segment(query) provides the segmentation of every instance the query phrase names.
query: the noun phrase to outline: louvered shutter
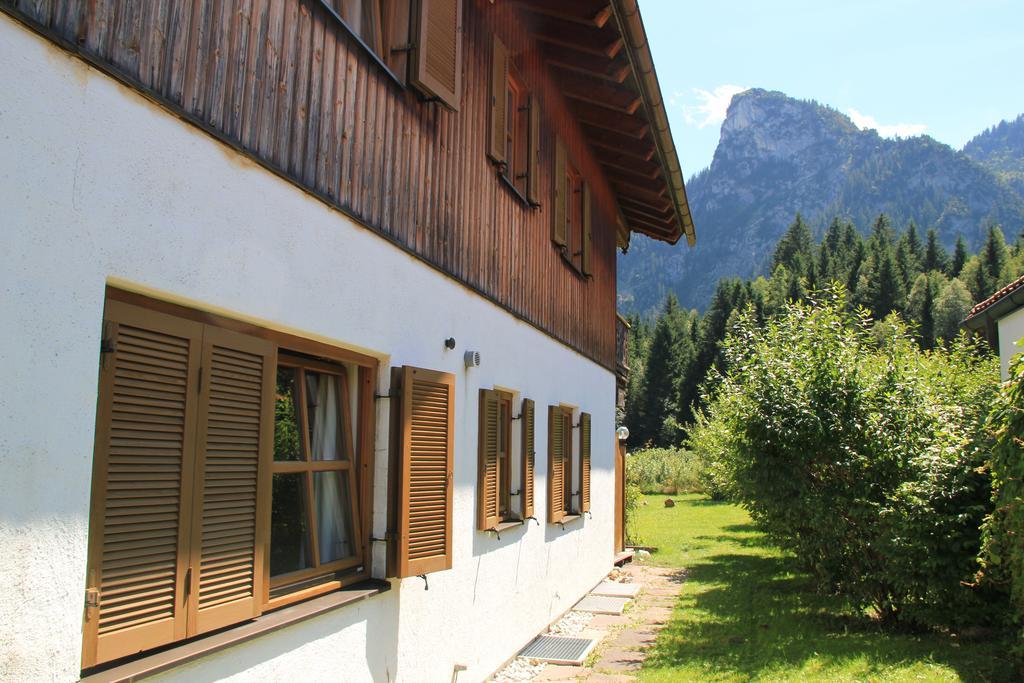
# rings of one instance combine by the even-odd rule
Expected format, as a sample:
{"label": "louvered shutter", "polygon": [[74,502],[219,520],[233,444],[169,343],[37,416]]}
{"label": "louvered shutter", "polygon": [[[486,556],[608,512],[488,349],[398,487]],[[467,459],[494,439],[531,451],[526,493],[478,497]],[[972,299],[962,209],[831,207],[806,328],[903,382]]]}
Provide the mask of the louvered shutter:
{"label": "louvered shutter", "polygon": [[491,97],[490,120],[490,135],[489,154],[494,161],[502,163],[507,162],[507,140],[508,116],[513,112],[508,112],[508,56],[506,48],[498,38],[494,36],[492,52],[490,92]]}
{"label": "louvered shutter", "polygon": [[581,413],[580,418],[580,478],[581,512],[589,512],[591,505],[591,415],[587,413]]}
{"label": "louvered shutter", "polygon": [[530,399],[523,399],[521,414],[522,428],[522,447],[523,451],[522,464],[521,487],[523,506],[523,518],[533,517],[535,513],[535,493],[534,489],[535,471],[535,402]]}
{"label": "louvered shutter", "polygon": [[591,207],[591,193],[589,183],[584,182],[582,186],[582,245],[581,268],[584,274],[591,275],[592,228]]}
{"label": "louvered shutter", "polygon": [[260,524],[269,490],[260,495],[259,464],[270,464],[273,433],[275,347],[271,342],[213,327],[206,327],[203,346],[203,376],[199,400],[194,508],[196,512],[192,526],[192,592],[189,635],[196,635],[259,615],[266,543]]}
{"label": "louvered shutter", "polygon": [[405,366],[403,370],[401,405],[398,530],[398,575],[403,577],[418,575],[451,568],[452,557],[451,527],[453,459],[454,375],[440,372]]}
{"label": "louvered shutter", "polygon": [[563,411],[559,406],[549,406],[549,418],[548,431],[549,435],[548,454],[548,523],[555,523],[561,521],[565,515],[564,487],[565,461],[564,457],[566,436],[564,432]]}
{"label": "louvered shutter", "polygon": [[552,214],[552,240],[557,244],[564,247],[567,243],[567,230],[566,226],[569,188],[567,187],[566,158],[565,148],[559,139],[555,146],[554,179],[553,184],[554,204]]}
{"label": "louvered shutter", "polygon": [[462,0],[419,0],[419,10],[417,30],[417,44],[414,53],[413,84],[428,94],[434,96],[451,109],[458,110],[461,88]]}
{"label": "louvered shutter", "polygon": [[90,523],[86,616],[83,643],[83,667],[88,667],[168,643],[186,636],[185,585],[189,547],[187,515],[191,507],[197,384],[203,325],[114,301],[106,302],[105,340],[108,348],[101,363]]}
{"label": "louvered shutter", "polygon": [[500,427],[498,396],[494,390],[480,389],[479,422],[478,477],[478,512],[477,517],[479,530],[493,529],[500,521],[499,508],[499,482],[498,431]]}
{"label": "louvered shutter", "polygon": [[534,95],[529,98],[529,121],[528,144],[527,175],[527,199],[532,204],[537,205],[541,204],[540,189],[540,107],[538,97]]}

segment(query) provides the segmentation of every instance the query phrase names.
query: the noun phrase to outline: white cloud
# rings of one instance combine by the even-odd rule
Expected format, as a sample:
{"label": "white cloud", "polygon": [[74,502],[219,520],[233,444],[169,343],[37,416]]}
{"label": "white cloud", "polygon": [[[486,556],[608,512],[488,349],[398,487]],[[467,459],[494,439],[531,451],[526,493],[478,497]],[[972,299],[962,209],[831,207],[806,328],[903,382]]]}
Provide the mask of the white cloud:
{"label": "white cloud", "polygon": [[675,92],[669,99],[669,103],[673,106],[680,106],[686,123],[701,128],[722,123],[725,119],[728,108],[733,96],[746,90],[746,87],[729,84],[723,84],[710,91],[695,87],[692,92],[698,101],[696,104],[684,104],[685,94],[681,92]]}
{"label": "white cloud", "polygon": [[847,112],[850,118],[859,129],[874,129],[883,137],[911,137],[921,135],[925,133],[927,129],[926,124],[915,124],[901,123],[886,125],[882,125],[873,117],[862,113],[853,108],[849,108]]}

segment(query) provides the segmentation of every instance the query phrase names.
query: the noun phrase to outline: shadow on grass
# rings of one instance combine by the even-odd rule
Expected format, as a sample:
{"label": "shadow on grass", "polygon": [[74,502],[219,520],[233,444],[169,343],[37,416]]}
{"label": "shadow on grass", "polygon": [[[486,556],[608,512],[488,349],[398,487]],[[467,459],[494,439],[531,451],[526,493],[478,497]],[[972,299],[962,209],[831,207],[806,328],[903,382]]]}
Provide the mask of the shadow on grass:
{"label": "shadow on grass", "polygon": [[[852,610],[841,598],[816,595],[811,577],[799,570],[791,557],[760,554],[745,554],[737,547],[738,552],[713,555],[686,568],[685,577],[688,584],[680,596],[677,610],[665,631],[660,636],[645,667],[657,668],[679,666],[697,667],[709,672],[730,673],[741,679],[772,678],[781,670],[796,675],[804,664],[813,661],[811,669],[852,667],[861,675],[873,677],[891,667],[918,662],[942,664],[954,669],[963,681],[989,682],[1017,680],[1005,655],[1005,643],[965,643],[962,648],[954,638],[933,634],[913,635],[884,632],[875,621]],[[759,545],[751,538],[735,539],[731,533],[718,539],[741,547]],[[733,525],[729,530],[753,531],[752,525]]]}

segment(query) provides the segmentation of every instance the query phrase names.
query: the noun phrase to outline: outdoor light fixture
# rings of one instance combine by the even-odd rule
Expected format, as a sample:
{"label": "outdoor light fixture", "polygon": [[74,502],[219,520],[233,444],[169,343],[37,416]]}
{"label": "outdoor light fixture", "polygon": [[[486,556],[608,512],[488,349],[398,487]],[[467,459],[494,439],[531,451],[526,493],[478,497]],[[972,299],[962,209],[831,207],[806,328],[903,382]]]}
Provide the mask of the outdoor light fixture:
{"label": "outdoor light fixture", "polygon": [[451,350],[455,349],[456,345],[456,341],[454,337],[449,337],[444,341],[444,345],[446,349]]}
{"label": "outdoor light fixture", "polygon": [[629,435],[629,429],[625,426],[619,426],[616,431],[616,435],[619,441],[624,441],[628,439]]}

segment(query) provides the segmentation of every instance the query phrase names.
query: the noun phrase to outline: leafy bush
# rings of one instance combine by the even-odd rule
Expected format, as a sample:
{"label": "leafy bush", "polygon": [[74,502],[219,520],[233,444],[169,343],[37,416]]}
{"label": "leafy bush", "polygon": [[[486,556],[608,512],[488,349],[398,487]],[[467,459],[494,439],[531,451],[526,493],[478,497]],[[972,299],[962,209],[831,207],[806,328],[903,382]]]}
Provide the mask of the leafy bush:
{"label": "leafy bush", "polygon": [[[983,583],[1009,587],[1014,618],[1019,627],[1024,625],[1024,443],[1021,439],[1024,434],[1024,356],[1017,356],[1010,366],[1010,380],[1003,388],[989,417],[988,427],[994,439],[991,460],[994,509],[985,523],[982,568],[979,573]],[[1024,655],[1024,629],[1018,635],[1017,655]]]}
{"label": "leafy bush", "polygon": [[694,454],[687,451],[670,448],[643,448],[630,451],[626,459],[627,467],[627,478],[638,486],[641,493],[689,493],[702,492],[699,474],[700,464]]}
{"label": "leafy bush", "polygon": [[704,454],[716,476],[727,479],[726,491],[742,503],[776,543],[791,550],[819,579],[824,589],[843,592],[863,607],[873,607],[884,621],[953,626],[975,623],[992,613],[984,592],[969,585],[975,573],[982,521],[991,508],[985,461],[984,416],[998,386],[995,361],[963,338],[949,348],[922,353],[899,317],[887,318],[885,327],[873,327],[866,314],[849,314],[843,292],[837,288],[809,304],[789,304],[780,316],[759,327],[751,314],[741,317],[723,344],[728,374],[714,381],[689,443]]}

